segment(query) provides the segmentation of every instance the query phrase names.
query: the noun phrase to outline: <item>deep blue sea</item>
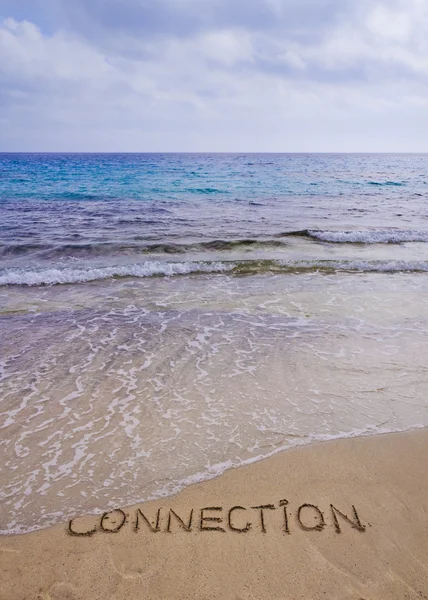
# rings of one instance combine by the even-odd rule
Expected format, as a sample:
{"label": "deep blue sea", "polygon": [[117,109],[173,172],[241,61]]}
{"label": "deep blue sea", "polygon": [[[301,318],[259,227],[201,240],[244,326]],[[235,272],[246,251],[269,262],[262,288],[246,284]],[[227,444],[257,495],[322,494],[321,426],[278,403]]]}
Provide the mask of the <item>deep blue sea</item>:
{"label": "deep blue sea", "polygon": [[0,485],[0,531],[18,533],[49,526],[70,517],[172,494],[185,486],[296,445],[327,439],[405,430],[428,426],[428,155],[300,154],[0,154]]}

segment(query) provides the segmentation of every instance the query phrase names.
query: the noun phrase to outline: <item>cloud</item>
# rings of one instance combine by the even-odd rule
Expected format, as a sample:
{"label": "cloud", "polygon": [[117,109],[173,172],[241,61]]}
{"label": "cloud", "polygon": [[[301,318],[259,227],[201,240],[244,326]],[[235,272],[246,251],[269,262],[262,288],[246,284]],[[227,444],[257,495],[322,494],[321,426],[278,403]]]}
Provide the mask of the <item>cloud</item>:
{"label": "cloud", "polygon": [[419,151],[428,150],[421,125],[428,112],[428,9],[425,0],[393,0],[380,2],[336,0],[255,0],[251,2],[218,0],[197,1],[193,0],[84,0],[47,0],[38,14],[32,2],[3,0],[1,11],[4,16],[0,26],[0,64],[1,150],[174,151],[331,151]]}

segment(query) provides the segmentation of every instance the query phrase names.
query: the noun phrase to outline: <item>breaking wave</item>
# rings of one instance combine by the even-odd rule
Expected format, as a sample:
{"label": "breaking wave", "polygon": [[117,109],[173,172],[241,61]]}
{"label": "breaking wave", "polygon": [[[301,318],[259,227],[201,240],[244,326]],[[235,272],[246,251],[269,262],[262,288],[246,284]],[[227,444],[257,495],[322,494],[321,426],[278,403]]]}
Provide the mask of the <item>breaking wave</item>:
{"label": "breaking wave", "polygon": [[301,231],[289,232],[280,235],[285,236],[295,236],[306,237],[322,241],[336,243],[349,243],[372,244],[383,243],[398,244],[408,242],[428,242],[428,231],[390,229],[337,231],[331,230],[316,230],[306,229]]}
{"label": "breaking wave", "polygon": [[410,272],[428,272],[428,261],[348,261],[328,260],[298,261],[268,260],[255,260],[230,261],[218,262],[171,262],[149,261],[139,264],[133,264],[114,267],[49,268],[41,269],[19,269],[11,268],[0,271],[0,285],[23,285],[32,286],[82,283],[99,280],[114,278],[134,277],[139,278],[158,276],[163,276],[167,277],[192,274],[227,273],[234,275],[253,275],[266,273],[279,274],[299,274],[311,272],[327,273],[344,272],[372,272],[387,273]]}
{"label": "breaking wave", "polygon": [[234,267],[221,263],[201,263],[193,262],[181,263],[177,262],[167,263],[147,261],[141,264],[136,264],[113,267],[87,268],[50,268],[34,270],[14,269],[8,269],[0,274],[0,285],[26,285],[30,286],[39,285],[66,284],[81,283],[112,278],[130,277],[171,276],[202,272],[210,273],[227,271]]}

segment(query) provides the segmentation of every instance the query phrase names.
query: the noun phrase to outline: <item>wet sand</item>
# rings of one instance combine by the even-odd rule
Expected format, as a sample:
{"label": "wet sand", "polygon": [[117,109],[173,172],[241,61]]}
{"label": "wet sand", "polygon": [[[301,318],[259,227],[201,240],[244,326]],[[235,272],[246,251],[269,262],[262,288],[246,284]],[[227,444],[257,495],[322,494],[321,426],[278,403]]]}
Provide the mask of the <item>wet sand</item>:
{"label": "wet sand", "polygon": [[84,514],[108,507],[124,506],[177,493],[191,483],[212,478],[232,466],[240,466],[290,447],[338,437],[404,431],[428,424],[427,381],[428,349],[428,278],[417,274],[349,274],[326,276],[315,273],[283,277],[269,274],[246,277],[209,276],[133,279],[70,286],[8,287],[6,309],[16,312],[0,315],[0,426],[2,434],[0,446],[0,533],[19,533],[55,525],[77,514]]}
{"label": "wet sand", "polygon": [[166,599],[231,600],[258,599],[399,600],[428,599],[428,480],[426,462],[428,451],[428,429],[413,432],[334,441],[289,450],[257,463],[229,471],[216,479],[189,487],[177,495],[101,516],[77,518],[71,523],[20,536],[0,537],[1,600]]}

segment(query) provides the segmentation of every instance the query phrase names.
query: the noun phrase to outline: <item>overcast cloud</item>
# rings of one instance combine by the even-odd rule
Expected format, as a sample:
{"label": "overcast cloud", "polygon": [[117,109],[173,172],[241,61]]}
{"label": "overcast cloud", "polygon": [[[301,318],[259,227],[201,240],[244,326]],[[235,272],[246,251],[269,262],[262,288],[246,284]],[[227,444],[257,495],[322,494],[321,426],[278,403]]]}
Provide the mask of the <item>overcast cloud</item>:
{"label": "overcast cloud", "polygon": [[428,0],[13,0],[0,0],[0,151],[418,151],[428,151]]}

